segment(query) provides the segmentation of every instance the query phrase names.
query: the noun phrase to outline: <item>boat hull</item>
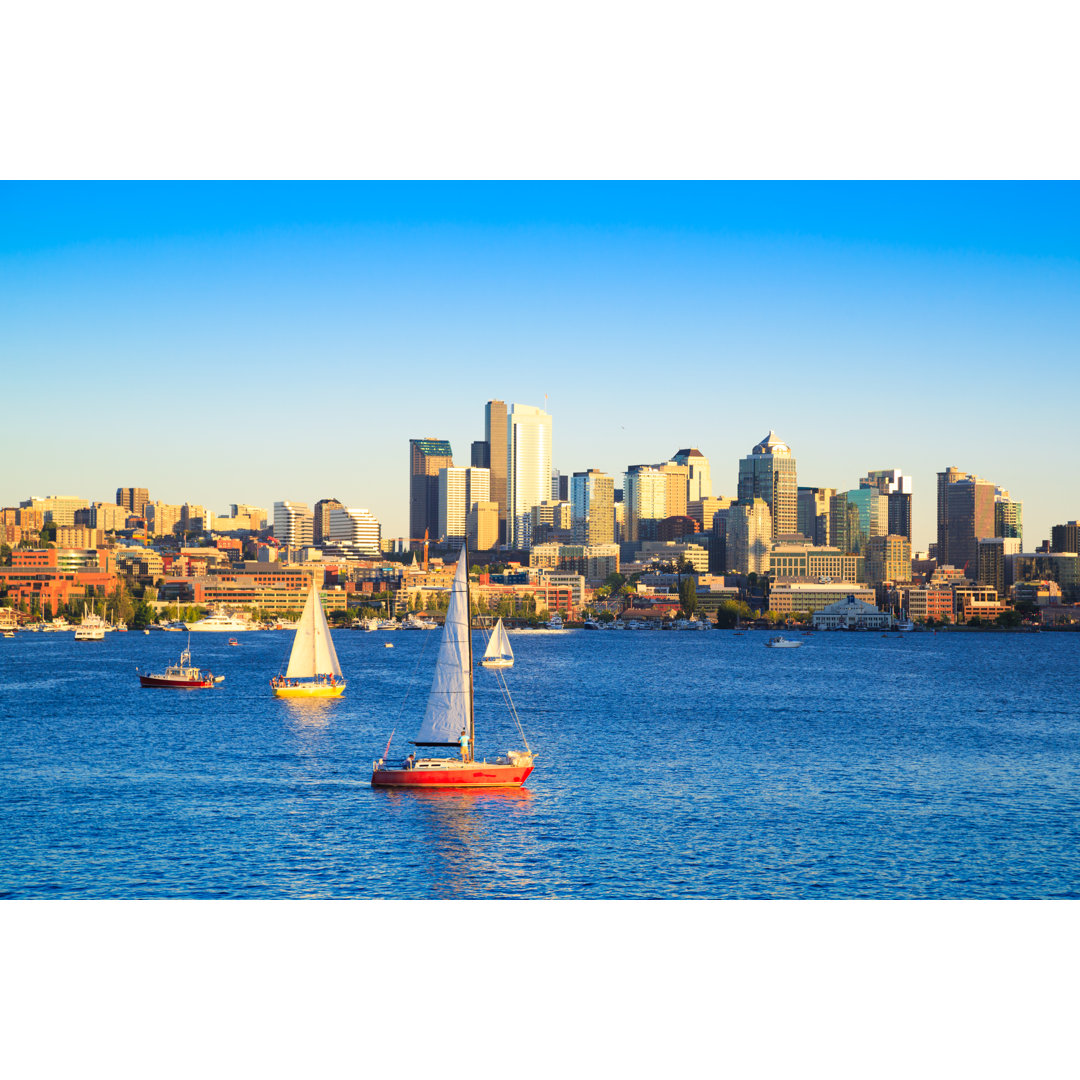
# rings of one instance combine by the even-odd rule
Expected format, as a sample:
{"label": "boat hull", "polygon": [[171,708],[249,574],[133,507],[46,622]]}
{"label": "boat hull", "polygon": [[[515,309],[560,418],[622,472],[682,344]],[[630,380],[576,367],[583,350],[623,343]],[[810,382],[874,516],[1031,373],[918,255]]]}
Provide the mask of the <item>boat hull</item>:
{"label": "boat hull", "polygon": [[480,662],[482,667],[489,669],[507,669],[513,667],[513,659],[487,659]]}
{"label": "boat hull", "polygon": [[146,675],[139,674],[141,687],[184,689],[207,688],[211,687],[215,684],[212,678],[189,680],[170,679],[162,676]]}
{"label": "boat hull", "polygon": [[372,774],[371,783],[373,787],[441,789],[468,788],[517,788],[523,785],[533,770],[534,765],[490,765],[482,763],[463,763],[459,768],[421,769],[375,769]]}
{"label": "boat hull", "polygon": [[300,699],[325,698],[333,698],[341,696],[345,688],[344,684],[334,685],[303,685],[292,687],[274,686],[274,695],[281,698]]}

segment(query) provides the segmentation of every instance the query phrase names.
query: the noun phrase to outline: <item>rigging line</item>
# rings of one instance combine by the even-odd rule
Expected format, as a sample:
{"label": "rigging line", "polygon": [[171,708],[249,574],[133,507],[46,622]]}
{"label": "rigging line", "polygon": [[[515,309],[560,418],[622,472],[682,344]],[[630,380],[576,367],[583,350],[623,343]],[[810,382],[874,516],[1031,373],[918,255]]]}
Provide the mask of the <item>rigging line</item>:
{"label": "rigging line", "polygon": [[435,636],[433,631],[429,631],[423,634],[423,640],[421,649],[408,682],[406,691],[401,701],[395,724],[396,731],[397,722],[401,720],[405,705],[416,682],[416,677],[419,666],[428,646],[428,636]]}
{"label": "rigging line", "polygon": [[516,708],[510,695],[508,686],[505,681],[505,675],[503,671],[495,668],[498,681],[509,711],[514,720],[526,748],[526,751],[531,754],[531,750],[526,737],[518,714]]}

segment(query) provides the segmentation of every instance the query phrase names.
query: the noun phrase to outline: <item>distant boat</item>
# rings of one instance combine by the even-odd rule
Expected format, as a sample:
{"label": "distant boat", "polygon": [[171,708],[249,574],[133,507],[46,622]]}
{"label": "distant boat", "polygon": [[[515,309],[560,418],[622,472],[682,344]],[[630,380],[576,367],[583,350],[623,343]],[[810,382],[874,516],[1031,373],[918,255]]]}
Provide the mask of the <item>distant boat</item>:
{"label": "distant boat", "polygon": [[909,632],[914,630],[914,623],[909,619],[904,619],[897,622],[895,626],[895,629],[902,632]]}
{"label": "distant boat", "polygon": [[315,698],[338,697],[344,692],[345,684],[317,587],[314,580],[297,627],[287,669],[284,676],[275,676],[271,681],[275,696],[289,698]]}
{"label": "distant boat", "polygon": [[766,647],[775,648],[796,648],[801,647],[802,643],[801,641],[786,639],[781,636],[776,636],[769,639],[766,643]]}
{"label": "distant boat", "polygon": [[82,622],[75,630],[75,641],[103,641],[107,625],[104,619],[95,612],[86,613],[86,606],[84,602],[84,616]]}
{"label": "distant boat", "polygon": [[226,632],[249,631],[254,629],[253,624],[246,620],[217,611],[206,617],[188,625],[187,629],[194,632]]}
{"label": "distant boat", "polygon": [[601,630],[601,624],[596,620],[590,618],[585,620],[582,627],[586,630]]}
{"label": "distant boat", "polygon": [[546,623],[546,628],[554,630],[562,630],[564,627],[563,621],[560,615],[556,612]]}
{"label": "distant boat", "polygon": [[224,681],[224,676],[214,676],[209,672],[203,674],[201,669],[191,664],[190,647],[183,649],[178,663],[167,667],[164,673],[157,674],[151,673],[144,674],[136,668],[142,687],[187,689],[212,687],[217,683]]}
{"label": "distant boat", "polygon": [[231,637],[228,642],[229,646],[237,646],[240,644],[236,638]]}
{"label": "distant boat", "polygon": [[514,660],[513,652],[502,619],[499,618],[488,642],[481,664],[484,668],[509,668],[513,666]]}
{"label": "distant boat", "polygon": [[[519,788],[533,771],[533,755],[527,744],[525,751],[507,751],[493,762],[476,761],[471,607],[467,562],[467,544],[462,549],[453,581],[431,688],[424,717],[413,743],[417,747],[460,748],[461,757],[416,758],[413,753],[401,763],[392,765],[381,759],[373,763],[371,781],[372,787],[417,788]],[[505,682],[501,681],[503,696],[521,731]]]}

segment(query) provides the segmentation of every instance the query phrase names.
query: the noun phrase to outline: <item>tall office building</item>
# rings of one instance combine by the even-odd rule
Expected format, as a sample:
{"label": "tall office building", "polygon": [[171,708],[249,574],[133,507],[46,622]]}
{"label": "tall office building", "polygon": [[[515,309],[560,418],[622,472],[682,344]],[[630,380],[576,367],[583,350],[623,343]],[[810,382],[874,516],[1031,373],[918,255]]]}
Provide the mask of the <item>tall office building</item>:
{"label": "tall office building", "polygon": [[689,486],[689,466],[672,460],[667,462],[659,463],[654,467],[665,475],[665,512],[664,517],[683,517],[687,515],[687,497]]}
{"label": "tall office building", "polygon": [[442,469],[453,466],[451,445],[448,441],[439,439],[410,439],[410,536],[413,548],[421,547],[426,533],[432,541],[439,536],[438,506],[439,492],[439,474]]}
{"label": "tall office building", "polygon": [[172,535],[176,528],[180,524],[182,507],[178,505],[168,504],[152,501],[145,506],[145,516],[149,533],[158,536]]}
{"label": "tall office building", "polygon": [[506,544],[510,533],[507,526],[507,502],[509,451],[508,412],[506,403],[496,399],[487,402],[485,406],[485,439],[488,449],[486,463],[473,460],[472,465],[489,467],[491,474],[491,501],[497,502],[499,509],[499,544]]}
{"label": "tall office building", "polygon": [[830,519],[829,528],[832,544],[846,554],[868,556],[871,538],[888,535],[888,497],[875,488],[864,487],[840,493],[830,498]]}
{"label": "tall office building", "polygon": [[995,588],[999,597],[1004,597],[1008,588],[1012,583],[1011,575],[1010,556],[1019,555],[1021,548],[1021,541],[1017,538],[992,537],[979,539],[977,546],[978,566],[976,580],[978,584]]}
{"label": "tall office building", "polygon": [[439,471],[439,526],[437,536],[441,542],[454,549],[460,549],[467,535],[468,515],[478,502],[488,503],[490,499],[490,472],[487,468],[473,467],[466,468],[450,467]]}
{"label": "tall office building", "polygon": [[625,521],[625,539],[630,542],[656,539],[659,522],[666,516],[667,498],[667,476],[654,467],[647,465],[634,465],[628,467],[624,475],[623,498]]}
{"label": "tall office building", "polygon": [[280,547],[286,547],[294,549],[313,545],[313,516],[306,504],[286,500],[273,503],[274,520],[273,534]]}
{"label": "tall office building", "polygon": [[770,568],[770,551],[774,528],[768,505],[763,499],[755,497],[745,501],[740,500],[733,504],[727,512],[726,529],[726,547],[728,568],[740,574],[767,573]]}
{"label": "tall office building", "polygon": [[44,498],[36,497],[20,502],[20,509],[31,509],[42,513],[44,523],[51,522],[58,526],[73,526],[75,511],[89,507],[89,501],[81,497],[52,495]]}
{"label": "tall office building", "polygon": [[1080,553],[1080,522],[1074,521],[1052,526],[1051,533],[1051,553]]}
{"label": "tall office building", "polygon": [[791,534],[797,531],[797,482],[796,461],[789,446],[783,442],[770,430],[769,434],[751,450],[751,454],[740,460],[738,486],[738,502],[748,502],[754,498],[762,498],[769,507],[774,538],[780,534]]}
{"label": "tall office building", "polygon": [[558,470],[553,470],[552,474],[551,489],[551,501],[556,502],[568,502],[570,499],[570,477],[562,473]]}
{"label": "tall office building", "polygon": [[946,543],[947,561],[974,581],[978,571],[978,540],[995,536],[995,485],[975,477],[950,481],[946,486]]}
{"label": "tall office building", "polygon": [[679,449],[671,459],[677,463],[688,467],[688,484],[687,499],[688,503],[706,499],[712,496],[710,468],[709,460],[696,448]]}
{"label": "tall office building", "polygon": [[118,488],[116,494],[116,505],[123,507],[130,513],[140,517],[145,517],[146,504],[150,501],[147,488]]}
{"label": "tall office building", "polygon": [[[534,406],[512,404],[506,414],[507,430],[507,518],[509,542],[514,548],[527,548],[531,542],[532,509],[551,498],[552,418],[546,411]],[[493,443],[492,461],[495,456]]]}
{"label": "tall office building", "polygon": [[333,509],[341,509],[345,505],[335,499],[323,499],[316,502],[313,514],[313,542],[315,546],[321,546],[330,542],[330,514]]}
{"label": "tall office building", "polygon": [[995,530],[994,535],[998,537],[1022,540],[1023,528],[1023,506],[1022,501],[1012,500],[1007,491],[997,487],[995,494],[994,512]]}
{"label": "tall office building", "polygon": [[797,487],[797,531],[807,538],[814,546],[828,546],[832,545],[830,526],[830,501],[837,493],[837,489],[825,487]]}
{"label": "tall office building", "polygon": [[900,470],[873,470],[860,480],[860,488],[874,488],[888,497],[888,535],[905,536],[911,542],[911,511],[912,479],[899,471]]}
{"label": "tall office building", "polygon": [[381,524],[376,516],[365,508],[348,508],[338,505],[327,508],[328,523],[324,536],[324,543],[343,548],[351,554],[378,556],[380,554]]}
{"label": "tall office building", "polygon": [[948,503],[947,490],[949,484],[963,480],[971,480],[976,478],[954,467],[949,467],[937,475],[937,535],[936,556],[938,565],[955,565],[948,549]]}
{"label": "tall office building", "polygon": [[614,479],[609,475],[593,469],[574,473],[570,483],[570,497],[573,531],[578,542],[587,544],[614,543]]}

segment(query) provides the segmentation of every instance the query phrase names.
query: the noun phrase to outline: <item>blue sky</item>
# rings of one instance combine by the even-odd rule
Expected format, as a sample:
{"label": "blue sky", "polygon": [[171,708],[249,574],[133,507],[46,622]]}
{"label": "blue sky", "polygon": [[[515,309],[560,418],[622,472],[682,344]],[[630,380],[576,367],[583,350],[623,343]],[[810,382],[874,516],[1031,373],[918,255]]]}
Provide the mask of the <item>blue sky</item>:
{"label": "blue sky", "polygon": [[111,500],[117,486],[148,486],[153,497],[226,509],[229,503],[334,497],[375,511],[389,536],[406,533],[408,438],[448,437],[460,463],[483,432],[483,403],[491,397],[550,407],[556,464],[564,473],[593,466],[620,476],[627,464],[662,460],[681,446],[696,445],[711,459],[715,493],[734,494],[738,459],[772,427],[794,447],[800,483],[852,488],[869,468],[899,468],[915,477],[915,545],[933,539],[935,472],[952,464],[1000,484],[1024,501],[1026,549],[1048,536],[1051,524],[1080,516],[1075,403],[1080,397],[1080,214],[1077,184],[1061,183],[286,184],[0,184],[0,462],[0,504],[54,492]]}

